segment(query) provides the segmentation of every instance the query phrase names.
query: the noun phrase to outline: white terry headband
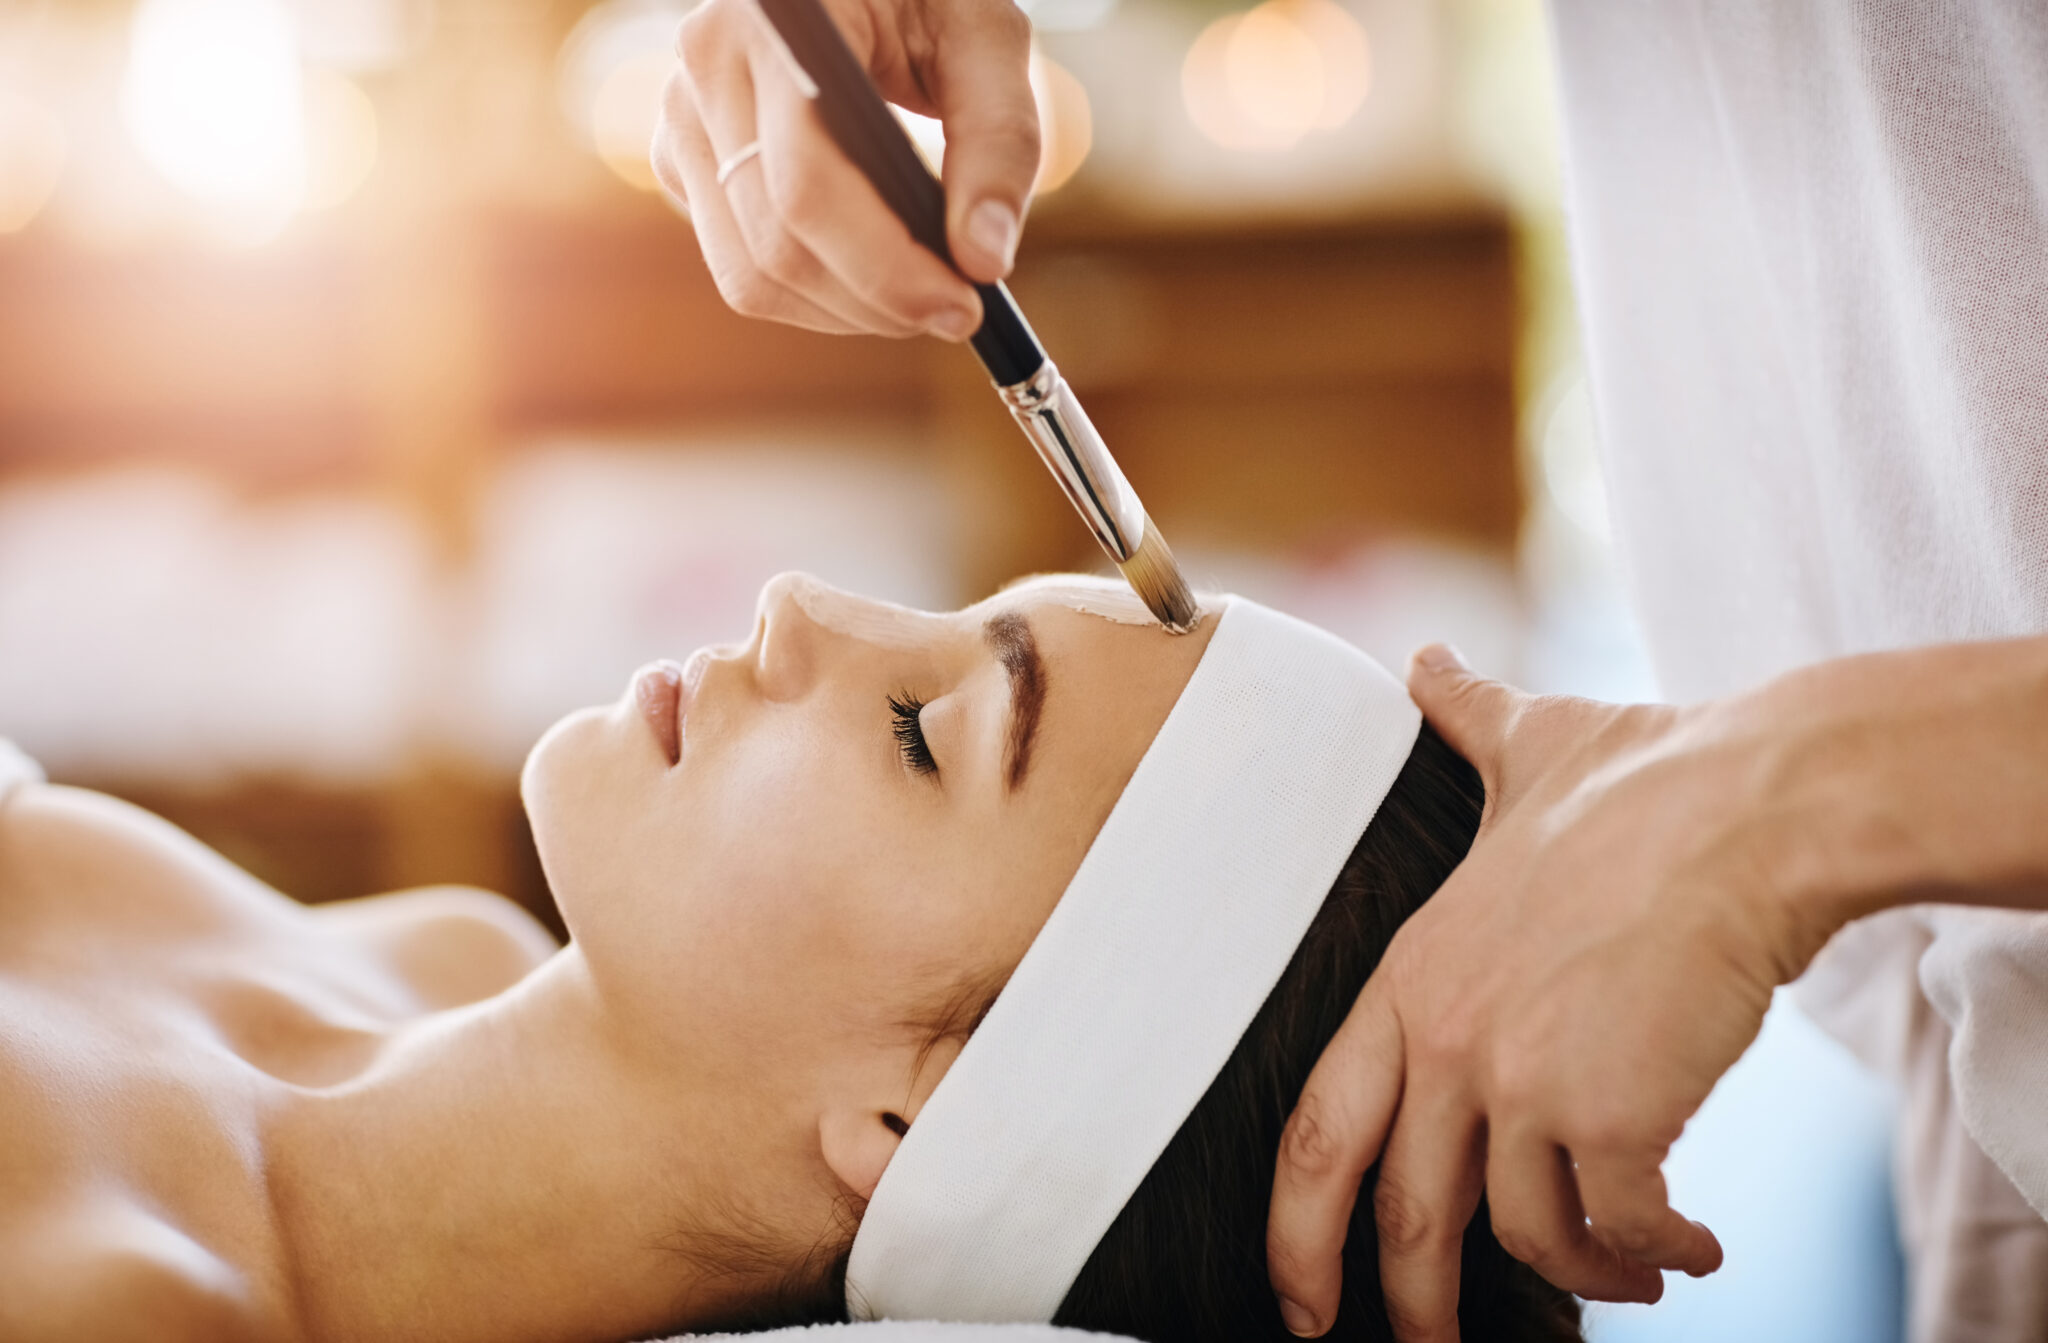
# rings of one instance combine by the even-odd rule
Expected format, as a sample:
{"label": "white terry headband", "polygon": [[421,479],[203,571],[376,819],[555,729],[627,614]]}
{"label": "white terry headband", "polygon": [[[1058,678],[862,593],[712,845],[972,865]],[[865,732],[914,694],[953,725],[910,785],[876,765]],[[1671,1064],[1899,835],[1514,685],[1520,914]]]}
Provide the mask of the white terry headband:
{"label": "white terry headband", "polygon": [[998,1322],[1049,1321],[1106,1231],[1219,1072],[1288,964],[1330,887],[1410,755],[1422,717],[1400,683],[1366,655],[1326,631],[1240,598],[1229,598],[1202,659],[1035,941],[902,1140],[870,1200],[850,1254],[846,1292],[853,1317]]}

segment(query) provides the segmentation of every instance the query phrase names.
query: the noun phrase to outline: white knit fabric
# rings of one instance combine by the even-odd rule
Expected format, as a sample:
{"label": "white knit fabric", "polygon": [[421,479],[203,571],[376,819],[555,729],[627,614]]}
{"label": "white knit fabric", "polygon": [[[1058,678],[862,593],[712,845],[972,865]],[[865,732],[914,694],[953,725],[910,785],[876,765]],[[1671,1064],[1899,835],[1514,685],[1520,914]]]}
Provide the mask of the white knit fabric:
{"label": "white knit fabric", "polygon": [[1330,886],[1409,756],[1422,720],[1401,684],[1363,653],[1324,631],[1246,600],[1230,599],[1198,666],[1046,923],[995,1004],[914,1121],[868,1205],[848,1263],[848,1304],[855,1317],[999,1322],[1049,1321],[1101,1237],[1215,1077],[1285,968]]}
{"label": "white knit fabric", "polygon": [[[1680,702],[1725,695],[1800,665],[1873,649],[2048,632],[2048,3],[2016,0],[1552,0],[1566,139],[1567,218],[1616,538],[1663,691]],[[2039,1266],[2048,1265],[2048,1231],[2013,1221],[2014,1197],[1957,1198],[2000,1179],[1976,1151],[1987,1149],[2037,1208],[2048,1208],[2048,1123],[2041,1122],[2038,1059],[2048,1046],[2048,999],[2023,987],[2048,982],[2048,937],[1966,919],[1923,920],[1905,913],[1851,927],[1816,963],[1799,1001],[1857,1052],[1907,1084],[1898,1194],[1912,1258],[1913,1339],[1985,1342],[2048,1337]],[[1941,1057],[1950,1030],[1954,1101],[1942,1093]],[[1977,1143],[1936,1131],[1961,1120]]]}

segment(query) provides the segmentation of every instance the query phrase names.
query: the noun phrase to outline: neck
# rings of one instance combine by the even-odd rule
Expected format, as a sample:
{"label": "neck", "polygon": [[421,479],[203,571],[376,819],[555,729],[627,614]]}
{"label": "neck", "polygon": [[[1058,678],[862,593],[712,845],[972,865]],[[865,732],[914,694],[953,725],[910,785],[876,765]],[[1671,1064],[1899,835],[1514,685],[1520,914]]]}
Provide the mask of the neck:
{"label": "neck", "polygon": [[763,1190],[736,1186],[733,1175],[789,1169],[792,1144],[768,1123],[719,1123],[720,1115],[748,1109],[676,1082],[688,1065],[653,1070],[638,1062],[608,1014],[579,951],[571,946],[504,995],[406,1026],[363,1076],[333,1091],[300,1093],[277,1116],[267,1135],[274,1208],[307,1337],[453,1340],[620,1339],[728,1317],[765,1285],[750,1278],[745,1259],[720,1264],[711,1220],[709,1209],[758,1209]]}

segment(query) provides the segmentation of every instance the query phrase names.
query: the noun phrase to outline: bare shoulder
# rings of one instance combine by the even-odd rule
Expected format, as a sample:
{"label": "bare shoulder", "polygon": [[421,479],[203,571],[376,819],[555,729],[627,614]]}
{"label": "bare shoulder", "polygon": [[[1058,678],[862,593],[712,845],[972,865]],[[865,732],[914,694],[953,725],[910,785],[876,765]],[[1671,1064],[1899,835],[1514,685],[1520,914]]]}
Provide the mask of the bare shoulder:
{"label": "bare shoulder", "polygon": [[273,1302],[222,1259],[167,1223],[123,1200],[98,1197],[31,1219],[19,1217],[0,1227],[0,1336],[23,1341],[89,1339],[118,1343],[146,1340],[239,1343],[292,1338],[294,1331]]}
{"label": "bare shoulder", "polygon": [[122,915],[139,917],[143,923],[123,923],[130,932],[149,933],[165,921],[183,926],[240,918],[256,909],[281,910],[291,903],[179,828],[142,809],[105,794],[61,785],[33,785],[17,790],[0,809],[0,912],[16,917],[33,916],[39,909],[71,916],[97,903],[118,902]]}
{"label": "bare shoulder", "polygon": [[15,891],[40,884],[56,871],[74,870],[110,847],[135,848],[150,843],[149,814],[106,795],[67,786],[37,783],[16,788],[0,808],[0,889]]}
{"label": "bare shoulder", "polygon": [[348,938],[385,961],[412,986],[426,1008],[437,1009],[475,1001],[507,989],[560,949],[554,938],[540,922],[513,901],[490,891],[470,886],[444,885],[408,890],[315,907],[314,915],[337,934]]}

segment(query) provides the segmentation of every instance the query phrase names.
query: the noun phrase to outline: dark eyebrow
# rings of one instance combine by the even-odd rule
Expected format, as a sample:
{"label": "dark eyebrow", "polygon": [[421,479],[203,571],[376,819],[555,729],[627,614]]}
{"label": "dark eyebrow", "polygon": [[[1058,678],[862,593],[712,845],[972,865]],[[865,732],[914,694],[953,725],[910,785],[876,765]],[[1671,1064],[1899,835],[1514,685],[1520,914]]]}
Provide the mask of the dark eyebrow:
{"label": "dark eyebrow", "polygon": [[1044,668],[1031,626],[1023,616],[1014,612],[1002,612],[990,617],[984,624],[983,635],[988,647],[1007,672],[1010,685],[1010,710],[1006,757],[1006,785],[1011,792],[1021,785],[1029,766],[1031,748],[1045,694]]}

